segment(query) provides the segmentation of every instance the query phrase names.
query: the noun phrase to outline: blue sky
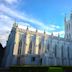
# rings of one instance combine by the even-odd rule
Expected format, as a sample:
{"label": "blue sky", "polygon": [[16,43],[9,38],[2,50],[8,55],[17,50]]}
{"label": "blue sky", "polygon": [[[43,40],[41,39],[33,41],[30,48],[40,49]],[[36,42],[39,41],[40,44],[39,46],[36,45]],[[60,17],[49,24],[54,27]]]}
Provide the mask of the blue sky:
{"label": "blue sky", "polygon": [[64,35],[64,20],[65,12],[68,16],[72,8],[72,0],[0,0],[0,28],[1,26],[0,31],[0,41],[2,44],[6,44],[5,43],[7,39],[13,24],[16,19],[16,21],[17,23],[25,26],[30,26],[28,27],[34,28],[39,30],[44,31],[44,30],[49,33],[49,34],[53,32],[54,35],[58,35],[58,32],[62,38]]}

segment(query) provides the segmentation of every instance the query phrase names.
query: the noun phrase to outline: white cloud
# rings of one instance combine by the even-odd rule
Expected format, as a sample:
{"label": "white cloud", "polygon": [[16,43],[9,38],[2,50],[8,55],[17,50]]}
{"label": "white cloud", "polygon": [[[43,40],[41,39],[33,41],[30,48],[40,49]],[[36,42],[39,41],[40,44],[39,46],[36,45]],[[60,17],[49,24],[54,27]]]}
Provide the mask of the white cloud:
{"label": "white cloud", "polygon": [[13,21],[11,18],[11,17],[8,16],[1,13],[0,14],[0,41],[3,45],[4,47],[6,45],[6,41],[7,41],[9,33],[10,33],[12,27]]}
{"label": "white cloud", "polygon": [[[11,29],[12,25],[14,21],[12,18],[12,17],[15,18],[23,20],[21,21],[26,21],[31,23],[35,25],[40,27],[42,30],[46,30],[46,33],[49,34],[51,33],[47,32],[48,31],[55,31],[53,30],[58,29],[61,27],[54,25],[52,25],[52,24],[48,26],[42,22],[39,21],[31,17],[28,17],[30,16],[25,13],[20,12],[16,10],[12,9],[8,7],[3,4],[1,4],[0,7],[0,28],[1,26],[0,31],[8,33],[7,34],[7,35],[5,34],[3,35],[3,34],[0,35],[1,37],[0,41],[1,40],[3,39],[2,43],[3,41],[3,44],[5,40],[6,41],[8,36],[7,36],[9,33],[9,32]],[[32,29],[30,30],[34,30],[36,29],[29,24],[30,23],[18,22],[18,24],[25,25],[26,26],[28,26]],[[4,38],[3,36],[4,36],[6,37]],[[39,29],[38,30],[41,32]],[[61,31],[60,34],[62,33]],[[55,35],[55,32],[54,33]]]}
{"label": "white cloud", "polygon": [[18,23],[20,25],[31,27],[31,25],[29,23],[25,22],[15,22]]}
{"label": "white cloud", "polygon": [[59,33],[60,37],[64,37],[64,31],[60,31],[58,32],[53,32],[54,37],[55,36],[58,36]]}
{"label": "white cloud", "polygon": [[3,45],[4,47],[8,38],[8,35],[10,34],[6,33],[4,34],[0,34],[0,41]]}
{"label": "white cloud", "polygon": [[14,4],[15,2],[15,4],[19,2],[19,0],[3,0],[7,3],[10,4]]}
{"label": "white cloud", "polygon": [[49,24],[47,28],[46,26],[47,29],[45,30],[49,31],[53,31],[57,29],[60,29],[60,26],[52,24]]}
{"label": "white cloud", "polygon": [[25,29],[27,29],[27,26],[24,26],[20,24],[19,23],[18,28]]}
{"label": "white cloud", "polygon": [[51,23],[50,27],[59,29],[60,27],[60,26],[52,24]]}
{"label": "white cloud", "polygon": [[10,9],[10,8],[5,6],[2,4],[1,6],[0,4],[0,8],[1,12],[6,13],[11,16],[15,18],[21,19],[21,20],[29,22],[34,24],[35,25],[39,26],[43,29],[49,31],[50,30],[54,30],[60,28],[59,26],[53,25],[48,26],[42,22],[39,21],[33,18],[29,17],[30,16],[26,14],[15,10]]}
{"label": "white cloud", "polygon": [[2,14],[0,14],[0,22],[1,22],[5,25],[12,26],[13,22],[13,19],[10,17],[6,15]]}
{"label": "white cloud", "polygon": [[1,6],[0,4],[0,11],[9,15],[15,18],[16,18],[26,21],[30,22],[36,25],[40,26],[45,29],[47,29],[47,25],[46,27],[45,24],[33,18],[31,18],[27,15],[23,13],[19,12],[15,10],[13,10],[9,8],[2,4]]}

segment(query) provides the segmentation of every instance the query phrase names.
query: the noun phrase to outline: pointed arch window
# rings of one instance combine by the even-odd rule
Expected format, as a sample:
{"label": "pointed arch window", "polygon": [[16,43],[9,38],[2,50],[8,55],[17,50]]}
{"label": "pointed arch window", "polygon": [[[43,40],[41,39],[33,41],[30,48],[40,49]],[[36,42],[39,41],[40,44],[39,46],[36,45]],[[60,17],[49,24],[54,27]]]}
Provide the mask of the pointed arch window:
{"label": "pointed arch window", "polygon": [[39,44],[39,49],[41,49],[41,41]]}
{"label": "pointed arch window", "polygon": [[63,44],[61,47],[61,56],[63,59]]}
{"label": "pointed arch window", "polygon": [[68,27],[70,31],[70,22],[68,26]]}
{"label": "pointed arch window", "polygon": [[31,54],[32,50],[32,42],[31,40],[29,47],[29,54]]}
{"label": "pointed arch window", "polygon": [[62,64],[64,64],[63,55],[63,44],[61,47],[61,52]]}
{"label": "pointed arch window", "polygon": [[47,50],[49,50],[49,42],[47,45]]}
{"label": "pointed arch window", "polygon": [[68,54],[68,59],[69,57],[69,45],[67,48]]}
{"label": "pointed arch window", "polygon": [[57,45],[55,43],[54,54],[55,52],[55,58],[57,55]]}
{"label": "pointed arch window", "polygon": [[70,66],[70,58],[69,49],[69,45],[67,48],[68,58],[69,64]]}
{"label": "pointed arch window", "polygon": [[39,44],[39,54],[41,50],[41,41]]}
{"label": "pointed arch window", "polygon": [[20,40],[19,43],[18,53],[20,56],[21,52],[22,44],[22,40]]}

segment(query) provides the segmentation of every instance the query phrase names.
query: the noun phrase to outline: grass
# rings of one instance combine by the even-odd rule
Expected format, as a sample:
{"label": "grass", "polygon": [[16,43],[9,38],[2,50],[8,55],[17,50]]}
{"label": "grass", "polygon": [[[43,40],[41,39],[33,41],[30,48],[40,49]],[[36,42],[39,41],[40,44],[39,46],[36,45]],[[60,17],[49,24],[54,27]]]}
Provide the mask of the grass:
{"label": "grass", "polygon": [[[8,69],[7,70],[9,70],[9,72],[63,72],[67,70],[67,72],[71,72],[72,71],[72,67],[70,66],[46,66],[34,65],[16,65],[14,66],[13,66]],[[0,70],[3,70],[4,70],[4,69],[1,69]],[[7,69],[5,67],[5,69],[5,70]],[[2,71],[0,71],[0,72],[1,72]]]}

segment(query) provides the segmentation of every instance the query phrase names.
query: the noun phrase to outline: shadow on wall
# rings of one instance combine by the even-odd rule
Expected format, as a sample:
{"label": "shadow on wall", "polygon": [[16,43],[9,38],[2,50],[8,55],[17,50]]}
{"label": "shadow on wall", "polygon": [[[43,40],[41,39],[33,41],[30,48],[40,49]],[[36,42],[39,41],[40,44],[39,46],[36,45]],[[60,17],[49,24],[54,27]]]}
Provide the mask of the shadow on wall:
{"label": "shadow on wall", "polygon": [[2,60],[5,52],[5,48],[7,47],[3,47],[1,43],[0,44],[0,67],[2,62]]}

